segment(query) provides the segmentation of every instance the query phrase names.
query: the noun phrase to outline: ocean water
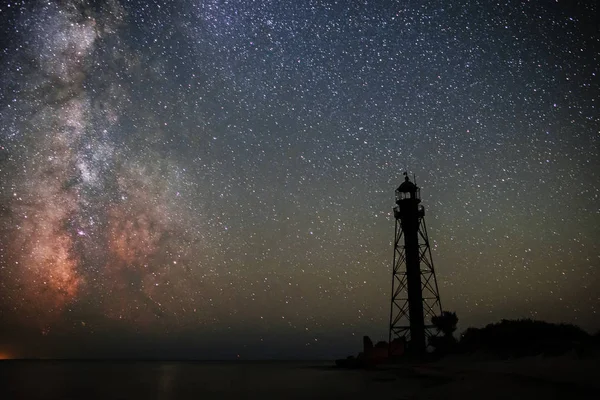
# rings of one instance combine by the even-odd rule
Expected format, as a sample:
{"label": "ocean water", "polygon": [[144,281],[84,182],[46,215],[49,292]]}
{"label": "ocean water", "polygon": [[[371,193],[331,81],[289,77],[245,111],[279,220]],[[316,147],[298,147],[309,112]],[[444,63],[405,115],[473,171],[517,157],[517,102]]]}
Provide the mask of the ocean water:
{"label": "ocean water", "polygon": [[396,379],[384,376],[379,372],[356,370],[342,370],[331,367],[333,362],[179,362],[51,361],[0,361],[0,399],[142,399],[147,400],[196,399],[200,400],[211,399],[364,399],[394,394],[398,395]]}

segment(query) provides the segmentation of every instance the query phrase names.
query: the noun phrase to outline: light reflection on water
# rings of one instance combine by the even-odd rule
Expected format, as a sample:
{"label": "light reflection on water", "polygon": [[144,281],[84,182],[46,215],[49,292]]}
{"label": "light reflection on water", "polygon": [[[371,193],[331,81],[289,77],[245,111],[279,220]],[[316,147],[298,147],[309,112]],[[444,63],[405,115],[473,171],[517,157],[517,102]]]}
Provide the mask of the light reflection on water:
{"label": "light reflection on water", "polygon": [[160,367],[159,387],[158,396],[158,400],[166,400],[170,399],[174,390],[174,383],[177,377],[178,367],[176,364],[165,364]]}

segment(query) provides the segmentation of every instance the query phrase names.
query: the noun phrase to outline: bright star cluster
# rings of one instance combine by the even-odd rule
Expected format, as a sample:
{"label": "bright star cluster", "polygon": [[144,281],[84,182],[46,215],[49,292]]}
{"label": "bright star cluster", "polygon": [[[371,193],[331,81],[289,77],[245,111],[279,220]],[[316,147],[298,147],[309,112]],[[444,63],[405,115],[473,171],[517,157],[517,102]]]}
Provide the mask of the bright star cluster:
{"label": "bright star cluster", "polygon": [[[118,336],[171,344],[164,349],[194,347],[201,358],[211,346],[254,357],[279,355],[326,356],[356,342],[364,334],[387,338],[391,278],[394,191],[407,169],[421,189],[443,308],[457,312],[462,329],[508,318],[531,318],[578,324],[591,331],[599,329],[600,205],[600,40],[596,2],[449,1],[294,1],[198,0],[148,1],[126,0],[70,0],[66,1],[12,1],[0,8],[0,351],[37,356],[69,354],[73,343],[94,343],[104,349],[114,348]],[[214,345],[195,347],[200,340]]]}

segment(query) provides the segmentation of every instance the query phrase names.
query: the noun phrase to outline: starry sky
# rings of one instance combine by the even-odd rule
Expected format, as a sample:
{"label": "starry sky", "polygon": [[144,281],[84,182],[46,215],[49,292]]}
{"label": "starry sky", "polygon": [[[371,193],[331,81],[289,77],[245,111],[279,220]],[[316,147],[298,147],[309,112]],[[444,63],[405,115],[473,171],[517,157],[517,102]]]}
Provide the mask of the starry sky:
{"label": "starry sky", "polygon": [[102,1],[3,1],[0,11],[0,355],[26,357],[127,356],[223,358],[324,357],[345,355],[358,350],[364,333],[379,341],[387,338],[391,281],[394,192],[405,170],[414,175],[421,190],[443,309],[458,312],[460,330],[508,318],[531,318],[578,324],[592,333],[600,328],[600,89],[600,37],[596,1],[539,0],[375,1],[280,1],[244,0]]}

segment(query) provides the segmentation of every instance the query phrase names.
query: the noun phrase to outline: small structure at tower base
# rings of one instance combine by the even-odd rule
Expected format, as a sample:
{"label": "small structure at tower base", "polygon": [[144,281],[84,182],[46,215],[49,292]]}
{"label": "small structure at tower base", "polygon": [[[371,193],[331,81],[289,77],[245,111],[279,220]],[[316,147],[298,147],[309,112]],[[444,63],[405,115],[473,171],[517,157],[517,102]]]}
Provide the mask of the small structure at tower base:
{"label": "small structure at tower base", "polygon": [[367,368],[372,367],[389,362],[402,357],[405,353],[405,342],[401,339],[396,339],[391,344],[385,341],[381,341],[374,345],[369,336],[363,336],[363,351],[359,353],[356,357],[350,356],[345,359],[340,359],[336,360],[336,366],[344,368]]}

